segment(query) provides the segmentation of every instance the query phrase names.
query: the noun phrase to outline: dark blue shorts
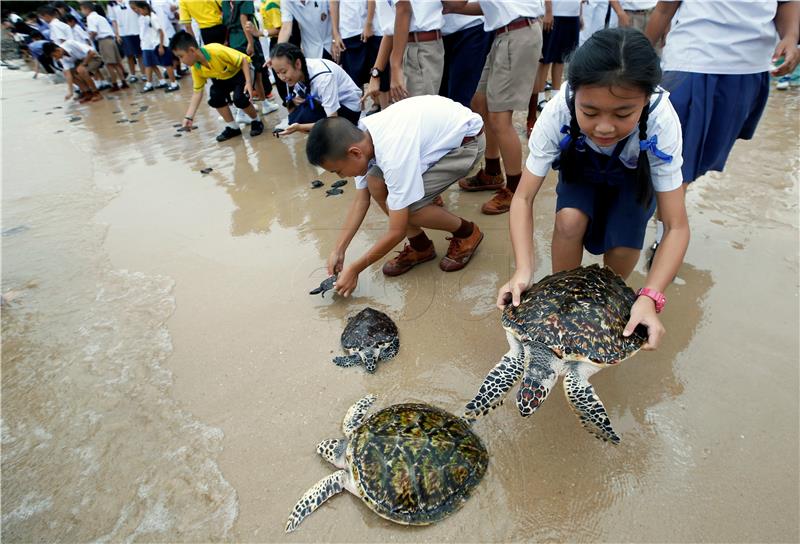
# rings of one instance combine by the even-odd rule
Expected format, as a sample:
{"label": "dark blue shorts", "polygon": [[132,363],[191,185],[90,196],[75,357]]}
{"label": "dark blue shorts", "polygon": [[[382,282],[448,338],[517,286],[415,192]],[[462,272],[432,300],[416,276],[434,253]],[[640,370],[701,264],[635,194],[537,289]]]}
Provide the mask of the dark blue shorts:
{"label": "dark blue shorts", "polygon": [[439,94],[460,103],[466,107],[470,107],[470,103],[479,83],[485,61],[492,44],[494,33],[483,31],[483,25],[479,24],[448,35],[443,37],[443,41],[445,53],[444,69]]}
{"label": "dark blue shorts", "polygon": [[682,173],[684,183],[690,183],[709,171],[722,171],[736,139],[752,139],[767,102],[769,91],[769,72],[739,75],[720,75],[685,72],[665,72],[662,84],[671,93],[669,98],[680,119],[683,136],[683,160]]}
{"label": "dark blue shorts", "polygon": [[163,67],[172,66],[173,58],[169,47],[165,46],[164,49],[164,55],[158,55],[158,49],[146,50],[142,51],[142,59],[145,67],[152,67],[159,66]]}
{"label": "dark blue shorts", "polygon": [[580,25],[580,21],[579,17],[560,16],[555,16],[552,29],[548,32],[543,32],[543,36],[542,57],[540,63],[544,64],[559,63],[564,63],[569,54],[577,48],[579,41]]}
{"label": "dark blue shorts", "polygon": [[369,82],[369,72],[374,65],[376,60],[381,41],[381,37],[373,36],[369,38],[367,42],[361,42],[360,34],[343,40],[346,49],[341,54],[341,66],[356,84],[360,87]]}
{"label": "dark blue shorts", "polygon": [[122,52],[124,57],[133,57],[140,56],[142,52],[140,45],[140,39],[138,35],[130,35],[126,36],[122,36]]}

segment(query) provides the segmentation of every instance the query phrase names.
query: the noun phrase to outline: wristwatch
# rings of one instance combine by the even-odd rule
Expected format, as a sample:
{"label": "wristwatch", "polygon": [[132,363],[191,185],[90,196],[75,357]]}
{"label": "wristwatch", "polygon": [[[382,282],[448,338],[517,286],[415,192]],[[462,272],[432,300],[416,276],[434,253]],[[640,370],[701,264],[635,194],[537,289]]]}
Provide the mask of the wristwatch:
{"label": "wristwatch", "polygon": [[373,67],[370,71],[370,77],[373,78],[378,78],[380,77],[382,72],[376,67]]}
{"label": "wristwatch", "polygon": [[656,313],[660,313],[663,309],[666,303],[666,298],[663,293],[647,288],[641,288],[636,295],[641,296],[645,296],[654,300]]}

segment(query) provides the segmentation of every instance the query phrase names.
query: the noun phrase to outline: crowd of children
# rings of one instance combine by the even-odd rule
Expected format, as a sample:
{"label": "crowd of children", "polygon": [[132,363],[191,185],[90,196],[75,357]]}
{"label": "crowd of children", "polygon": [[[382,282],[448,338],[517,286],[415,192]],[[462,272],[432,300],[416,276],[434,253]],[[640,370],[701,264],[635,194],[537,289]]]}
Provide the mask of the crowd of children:
{"label": "crowd of children", "polygon": [[[136,67],[143,71],[141,92],[177,90],[184,66],[192,73],[193,93],[182,124],[190,129],[208,86],[208,103],[226,122],[217,142],[241,136],[240,123],[250,124],[250,137],[263,133],[262,115],[278,108],[267,98],[275,87],[289,118],[275,127],[276,136],[307,132],[307,160],[341,176],[355,176],[357,190],[328,263],[339,293],[347,297],[356,288],[359,274],[407,239],[402,251],[382,265],[386,276],[399,276],[437,256],[425,229],[449,232],[450,247],[438,265],[447,273],[469,264],[484,236],[479,226],[444,209],[441,194],[456,182],[463,191],[495,191],[480,210],[487,215],[510,213],[510,233],[516,264],[514,275],[498,292],[497,305],[516,304],[533,282],[532,205],[550,168],[559,171],[551,255],[553,272],[580,266],[584,250],[602,256],[606,265],[627,278],[639,258],[650,216],[658,216],[656,239],[651,248],[648,276],[631,311],[627,334],[639,323],[647,327],[653,349],[664,332],[657,315],[665,305],[664,291],[676,275],[689,242],[689,225],[684,204],[686,186],[708,171],[722,169],[736,139],[751,139],[766,103],[771,76],[782,78],[779,88],[788,87],[799,60],[800,3],[771,0],[720,2],[665,2],[653,0],[219,0],[117,1],[109,2],[107,12],[94,2],[80,2],[80,14],[62,2],[43,6],[21,23],[31,31],[26,47],[45,70],[62,69],[70,92],[76,85],[83,101],[98,101],[106,78],[112,93],[136,82]],[[373,200],[389,219],[386,233],[362,256],[349,263],[345,255]],[[524,165],[521,139],[511,119],[515,111],[528,111],[529,152]]]}

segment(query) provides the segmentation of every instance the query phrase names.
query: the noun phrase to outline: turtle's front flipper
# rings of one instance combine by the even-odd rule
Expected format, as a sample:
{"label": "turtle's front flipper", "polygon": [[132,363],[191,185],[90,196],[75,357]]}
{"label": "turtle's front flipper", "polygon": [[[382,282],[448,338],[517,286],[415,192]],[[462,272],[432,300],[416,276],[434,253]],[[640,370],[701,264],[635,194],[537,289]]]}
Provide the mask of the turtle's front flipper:
{"label": "turtle's front flipper", "polygon": [[586,363],[579,363],[571,367],[565,374],[563,385],[567,398],[572,408],[578,416],[585,428],[604,441],[608,441],[619,445],[620,439],[613,429],[603,404],[595,393],[593,386],[588,382],[588,377],[596,372],[595,368]]}
{"label": "turtle's front flipper", "polygon": [[387,361],[391,359],[396,356],[399,351],[399,338],[395,338],[388,344],[381,348],[378,357],[378,361]]}
{"label": "turtle's front flipper", "polygon": [[346,437],[350,438],[352,434],[361,424],[370,406],[375,402],[376,398],[375,396],[370,394],[362,398],[349,408],[344,418],[343,425],[343,431]]}
{"label": "turtle's front flipper", "polygon": [[333,363],[341,367],[346,367],[355,366],[362,363],[362,357],[357,353],[345,356],[338,356],[333,358]]}
{"label": "turtle's front flipper", "polygon": [[544,401],[557,380],[563,362],[548,348],[542,344],[525,345],[528,363],[523,379],[517,394],[517,404],[520,414],[524,417],[532,415]]}
{"label": "turtle's front flipper", "polygon": [[518,341],[510,335],[507,335],[511,349],[489,373],[482,384],[478,393],[465,407],[464,418],[468,420],[473,420],[499,406],[503,403],[504,397],[511,388],[519,379],[523,371],[524,354]]}
{"label": "turtle's front flipper", "polygon": [[295,530],[303,520],[306,517],[313,512],[328,499],[334,495],[339,493],[351,486],[349,473],[344,470],[340,470],[322,479],[306,492],[295,505],[287,521],[285,529],[287,533]]}

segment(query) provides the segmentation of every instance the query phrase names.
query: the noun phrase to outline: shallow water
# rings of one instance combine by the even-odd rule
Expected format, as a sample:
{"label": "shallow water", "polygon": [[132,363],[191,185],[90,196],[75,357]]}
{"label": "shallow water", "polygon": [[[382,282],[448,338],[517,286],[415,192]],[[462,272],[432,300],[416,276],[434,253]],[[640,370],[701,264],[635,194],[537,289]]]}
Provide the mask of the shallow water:
{"label": "shallow water", "polygon": [[[10,541],[61,540],[362,542],[519,541],[798,541],[798,492],[798,148],[800,101],[796,93],[774,94],[754,141],[737,143],[726,173],[709,175],[691,188],[687,201],[694,237],[663,317],[668,333],[661,348],[596,375],[593,381],[623,442],[617,447],[598,442],[581,428],[558,388],[532,419],[520,419],[512,401],[475,425],[492,456],[487,476],[460,512],[432,528],[408,528],[385,522],[351,496],[334,497],[291,535],[282,534],[286,517],[301,493],[333,469],[313,452],[317,441],[338,435],[348,405],[368,392],[378,394],[380,405],[419,400],[458,412],[507,348],[493,300],[497,285],[507,279],[513,262],[505,217],[482,217],[478,206],[488,195],[446,192],[446,205],[480,225],[487,235],[474,261],[463,271],[444,275],[433,262],[400,278],[384,278],[377,266],[363,273],[353,299],[307,295],[325,275],[323,267],[354,189],[351,181],[337,198],[308,187],[311,179],[336,180],[305,164],[302,138],[246,137],[219,145],[211,140],[220,123],[202,107],[197,131],[175,138],[173,124],[182,117],[189,89],[168,96],[126,94],[93,106],[63,106],[59,88],[19,72],[3,72],[2,292],[11,300],[2,307],[2,537]],[[401,332],[401,353],[372,375],[331,365],[346,318],[368,304],[393,316]],[[555,180],[549,179],[536,205],[538,278],[548,273]],[[356,256],[382,234],[384,220],[372,209],[349,254]],[[638,287],[644,278],[641,265],[628,282]],[[446,250],[445,236],[433,234],[439,254]]]}

